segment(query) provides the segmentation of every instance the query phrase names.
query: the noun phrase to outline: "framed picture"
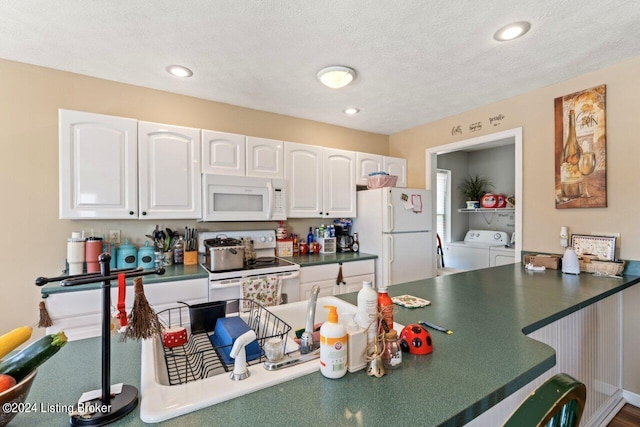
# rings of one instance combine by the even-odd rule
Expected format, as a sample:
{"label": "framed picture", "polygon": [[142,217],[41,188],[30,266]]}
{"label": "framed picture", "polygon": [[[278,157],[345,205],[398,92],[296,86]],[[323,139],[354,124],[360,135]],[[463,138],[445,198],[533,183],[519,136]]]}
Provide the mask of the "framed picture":
{"label": "framed picture", "polygon": [[616,237],[602,236],[582,235],[574,234],[571,238],[572,246],[576,254],[580,257],[583,255],[591,255],[595,256],[597,260],[606,261],[615,261],[615,251]]}
{"label": "framed picture", "polygon": [[554,99],[555,121],[555,176],[556,208],[601,208],[607,206],[606,176],[606,167],[605,84]]}

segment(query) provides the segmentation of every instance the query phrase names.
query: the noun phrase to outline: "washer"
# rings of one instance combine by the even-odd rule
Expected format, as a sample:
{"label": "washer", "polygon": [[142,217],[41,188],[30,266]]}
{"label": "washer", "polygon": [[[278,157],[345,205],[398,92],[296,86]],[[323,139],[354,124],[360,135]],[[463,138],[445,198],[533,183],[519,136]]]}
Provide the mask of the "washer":
{"label": "washer", "polygon": [[515,249],[511,247],[489,247],[490,257],[490,267],[505,265],[515,263]]}
{"label": "washer", "polygon": [[[445,250],[445,265],[448,267],[465,270],[473,270],[492,267],[490,248],[505,248],[509,243],[508,233],[500,231],[484,230],[470,230],[466,233],[464,241],[451,242],[446,245]],[[512,258],[514,257],[512,250]]]}

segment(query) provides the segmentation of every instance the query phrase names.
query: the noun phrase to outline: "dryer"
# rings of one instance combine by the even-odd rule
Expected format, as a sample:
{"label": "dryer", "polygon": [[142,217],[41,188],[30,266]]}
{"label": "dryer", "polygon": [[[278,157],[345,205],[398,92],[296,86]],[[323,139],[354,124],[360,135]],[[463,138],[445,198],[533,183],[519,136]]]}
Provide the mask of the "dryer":
{"label": "dryer", "polygon": [[515,249],[511,247],[489,247],[490,261],[490,267],[505,265],[515,263]]}
{"label": "dryer", "polygon": [[508,233],[500,231],[484,230],[468,230],[463,241],[449,242],[445,247],[445,255],[444,257],[447,267],[465,270],[473,270],[485,268],[492,266],[490,248],[504,248],[510,243]]}

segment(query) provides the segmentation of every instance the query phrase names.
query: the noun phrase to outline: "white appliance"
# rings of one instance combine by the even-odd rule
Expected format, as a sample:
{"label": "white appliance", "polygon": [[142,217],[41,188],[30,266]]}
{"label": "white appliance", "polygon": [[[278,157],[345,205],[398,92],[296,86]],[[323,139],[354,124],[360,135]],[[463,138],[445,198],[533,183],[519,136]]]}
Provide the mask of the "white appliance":
{"label": "white appliance", "polygon": [[[444,257],[447,268],[448,267],[464,270],[473,270],[491,267],[492,265],[490,248],[505,248],[509,245],[510,241],[508,233],[500,231],[484,230],[468,230],[463,241],[450,242],[446,244]],[[496,258],[492,263],[496,264]],[[504,261],[504,258],[499,261]]]}
{"label": "white appliance", "polygon": [[515,263],[515,248],[511,247],[499,247],[490,247],[489,250],[490,258],[490,262],[489,266],[492,267],[504,265],[511,264]]}
{"label": "white appliance", "polygon": [[217,175],[211,174],[203,174],[202,190],[203,194],[203,212],[202,221],[253,221],[286,220],[286,181],[282,179]]}
{"label": "white appliance", "polygon": [[376,287],[388,286],[433,277],[435,269],[435,241],[432,231],[431,195],[429,190],[420,189],[385,187],[385,188],[357,191],[357,206],[358,216],[354,220],[352,229],[358,234],[361,252],[377,255],[376,264]]}
{"label": "white appliance", "polygon": [[[281,281],[281,293],[287,295],[287,302],[295,302],[299,300],[299,275],[300,265],[296,264],[275,256],[276,238],[275,230],[252,230],[246,231],[204,232],[198,234],[198,250],[203,257],[205,252],[204,241],[208,239],[225,236],[229,238],[252,240],[256,258],[255,263],[248,265],[245,269],[212,272],[205,263],[200,264],[209,272],[209,280],[208,293],[209,301],[234,300],[242,297],[241,287],[244,279],[253,278],[279,276]],[[236,312],[238,308],[236,303],[227,308],[228,312]]]}

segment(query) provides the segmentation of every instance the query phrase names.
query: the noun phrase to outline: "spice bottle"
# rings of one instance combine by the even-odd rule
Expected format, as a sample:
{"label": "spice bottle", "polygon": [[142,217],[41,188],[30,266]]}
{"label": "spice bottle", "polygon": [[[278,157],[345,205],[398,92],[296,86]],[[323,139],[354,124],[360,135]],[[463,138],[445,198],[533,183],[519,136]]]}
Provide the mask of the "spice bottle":
{"label": "spice bottle", "polygon": [[383,366],[387,369],[395,369],[399,367],[402,361],[402,352],[398,342],[398,336],[396,331],[392,329],[389,332],[385,333],[384,342],[384,348],[382,356]]}

